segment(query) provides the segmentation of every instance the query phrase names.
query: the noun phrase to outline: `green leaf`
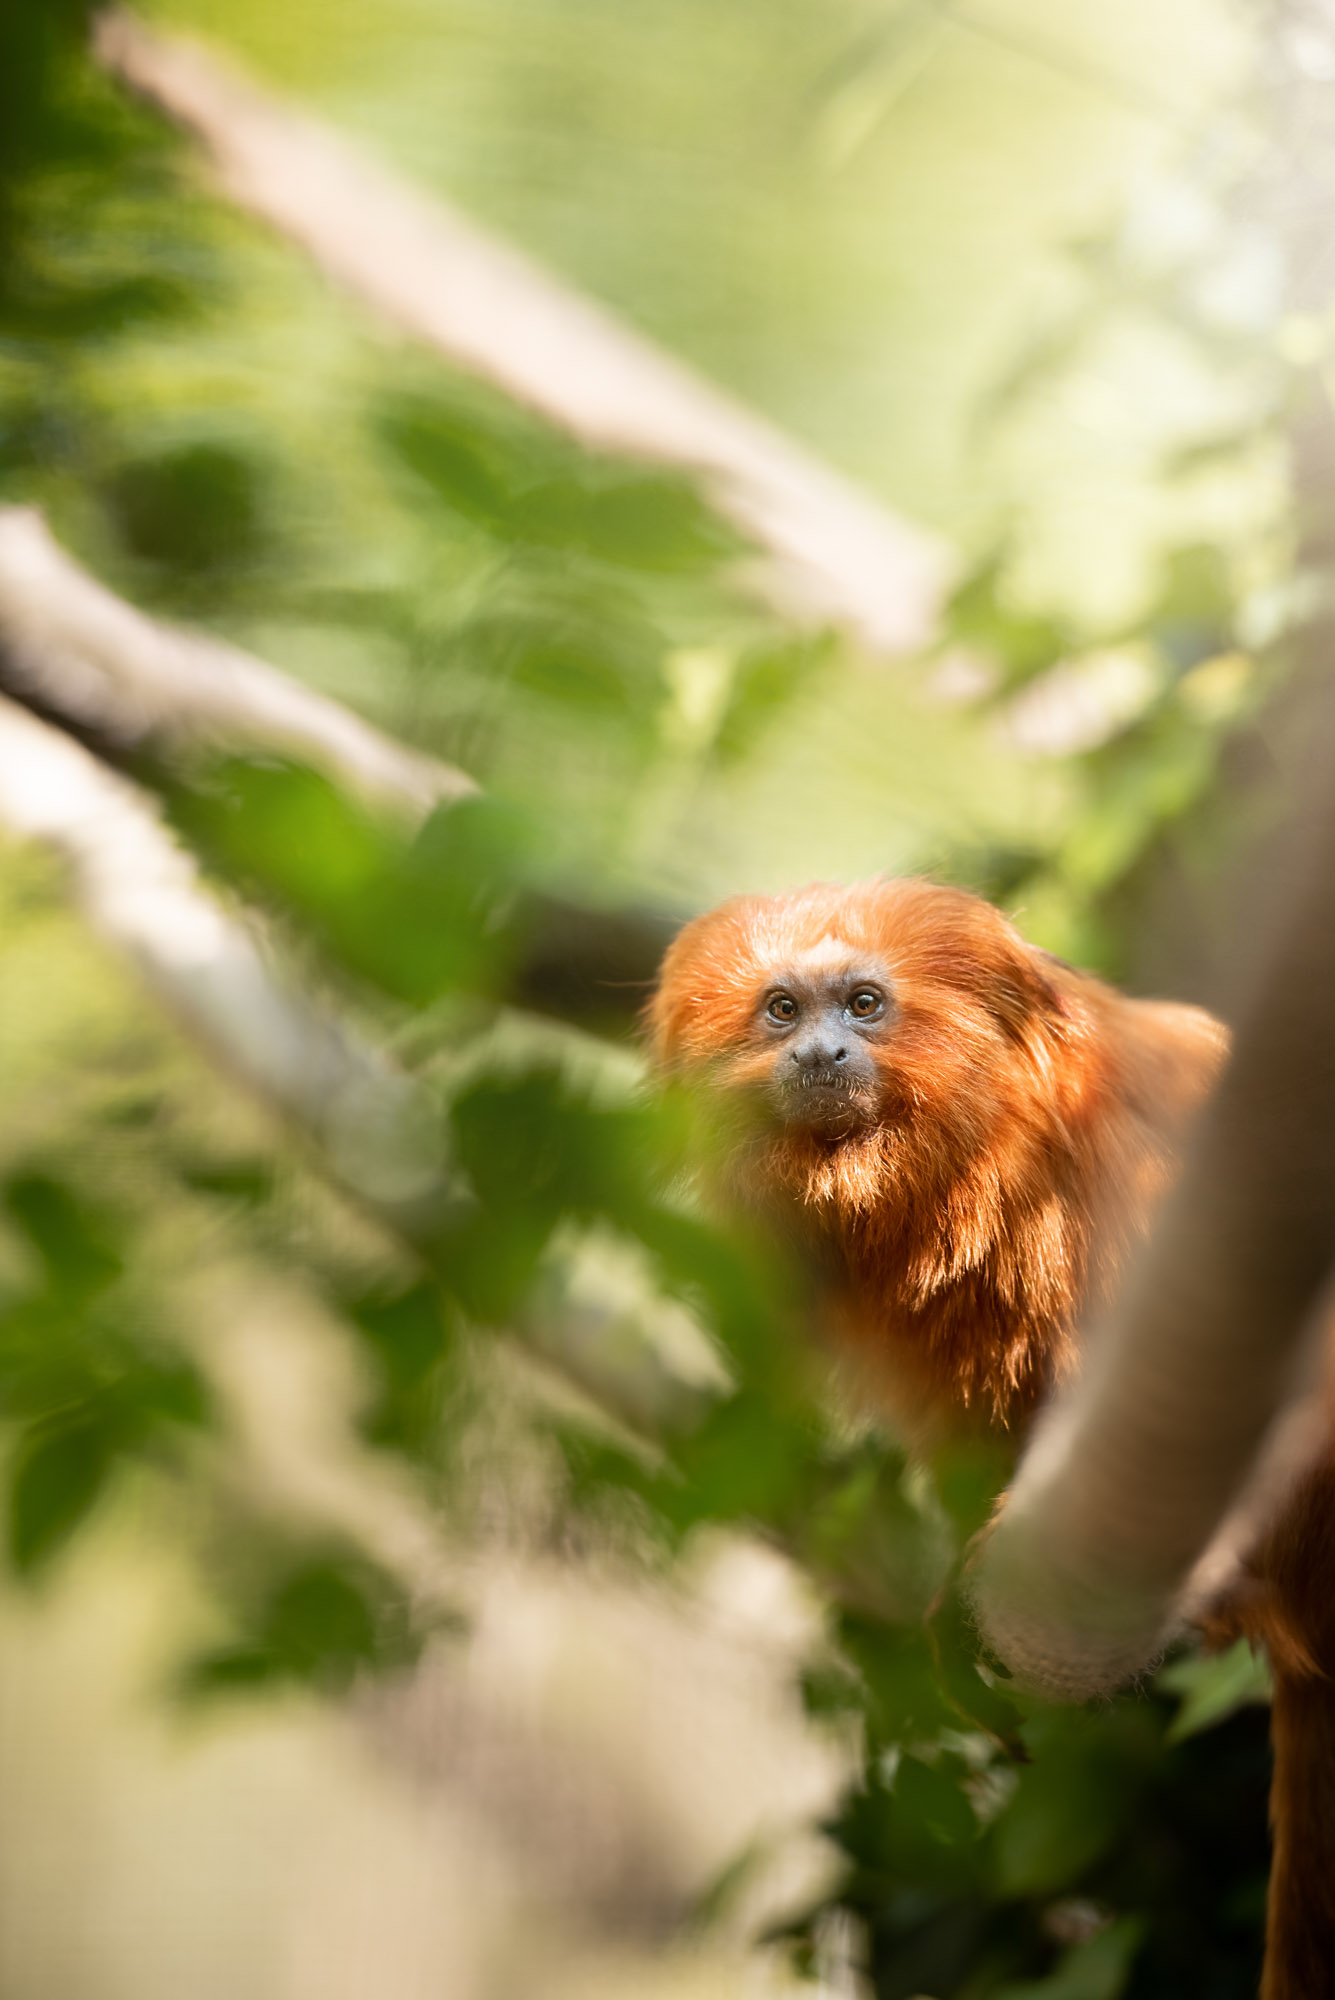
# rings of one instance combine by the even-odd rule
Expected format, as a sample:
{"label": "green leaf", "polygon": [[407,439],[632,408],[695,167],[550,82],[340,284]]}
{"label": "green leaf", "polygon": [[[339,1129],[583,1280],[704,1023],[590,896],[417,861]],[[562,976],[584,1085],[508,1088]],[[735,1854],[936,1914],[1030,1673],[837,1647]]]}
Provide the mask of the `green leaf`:
{"label": "green leaf", "polygon": [[265,521],[263,497],[268,484],[267,469],[255,456],[228,440],[203,438],[123,462],[106,481],[105,496],[117,528],[129,549],[140,559],[194,575],[254,562],[270,542],[273,526]]}
{"label": "green leaf", "polygon": [[17,1450],[10,1481],[8,1526],[10,1556],[16,1571],[32,1577],[48,1564],[92,1510],[106,1486],[115,1455],[113,1434],[96,1412],[53,1428],[33,1428],[24,1436]]}
{"label": "green leaf", "polygon": [[1166,1735],[1168,1743],[1177,1743],[1220,1722],[1244,1706],[1269,1702],[1272,1692],[1272,1680],[1266,1656],[1243,1637],[1222,1653],[1202,1653],[1176,1661],[1160,1671],[1156,1684],[1182,1701]]}
{"label": "green leaf", "polygon": [[263,1628],[264,1641],[274,1656],[297,1672],[320,1670],[340,1678],[377,1657],[377,1618],[366,1589],[348,1567],[332,1560],[315,1561],[287,1579],[272,1599]]}
{"label": "green leaf", "polygon": [[459,1094],[450,1111],[458,1158],[482,1202],[499,1215],[528,1215],[552,1223],[562,1215],[605,1216],[634,1228],[650,1209],[649,1176],[657,1127],[653,1115],[638,1107],[601,1106],[554,1067],[544,1065],[515,1076],[486,1076]]}
{"label": "green leaf", "polygon": [[379,1361],[390,1385],[397,1390],[411,1389],[444,1356],[454,1331],[447,1321],[437,1287],[421,1283],[401,1293],[364,1299],[351,1308],[350,1317]]}
{"label": "green leaf", "polygon": [[349,1309],[349,1316],[375,1362],[379,1376],[379,1394],[362,1421],[362,1433],[377,1444],[419,1455],[427,1453],[438,1437],[445,1394],[446,1365],[457,1353],[458,1323],[438,1285],[424,1282],[400,1293],[362,1299]]}
{"label": "green leaf", "polygon": [[1077,1884],[1094,1861],[1107,1852],[1123,1831],[1158,1752],[1158,1725],[1144,1706],[1130,1701],[1100,1714],[1073,1709],[1046,1709],[1026,1723],[1022,1733],[1032,1759],[1021,1771],[1015,1793],[996,1818],[990,1831],[996,1886],[1003,1896],[1051,1895]]}
{"label": "green leaf", "polygon": [[952,1846],[970,1843],[977,1839],[979,1830],[977,1818],[968,1799],[960,1788],[958,1774],[945,1768],[943,1764],[925,1761],[919,1756],[908,1754],[901,1759],[896,1775],[893,1790],[898,1805],[935,1841]]}
{"label": "green leaf", "polygon": [[113,1243],[111,1225],[65,1183],[39,1171],[14,1175],[4,1186],[4,1204],[10,1216],[42,1260],[51,1291],[86,1298],[103,1290],[121,1274],[121,1255]]}
{"label": "green leaf", "polygon": [[867,1615],[846,1610],[837,1620],[836,1633],[842,1649],[859,1672],[868,1690],[868,1717],[879,1744],[902,1744],[926,1740],[958,1723],[959,1715],[945,1696],[939,1682],[934,1654],[926,1634],[921,1628],[895,1629]]}
{"label": "green leaf", "polygon": [[496,980],[513,947],[510,907],[523,875],[529,837],[521,817],[493,800],[469,798],[435,812],[411,839],[348,797],[318,773],[286,762],[233,758],[216,765],[196,784],[174,783],[169,797],[175,821],[223,872],[284,905],[344,967],[402,1001],[423,1005],[447,990],[487,988]]}
{"label": "green leaf", "polygon": [[1124,1990],[1145,1931],[1144,1921],[1129,1916],[1115,1922],[1069,1948],[1052,1974],[1037,1981],[1008,1982],[991,1993],[990,2000],[1115,2000]]}
{"label": "green leaf", "polygon": [[256,1689],[272,1683],[300,1682],[333,1692],[345,1689],[361,1669],[405,1665],[416,1655],[422,1636],[396,1583],[350,1549],[312,1554],[269,1583],[251,1609],[246,1635],[193,1661],[183,1680],[187,1694]]}
{"label": "green leaf", "polygon": [[720,1403],[676,1456],[685,1482],[683,1502],[696,1519],[729,1520],[748,1519],[758,1522],[779,1522],[796,1514],[809,1484],[810,1438],[749,1396],[740,1395]]}
{"label": "green leaf", "polygon": [[554,432],[522,420],[512,407],[476,396],[455,401],[442,394],[406,393],[386,401],[377,424],[381,442],[439,503],[496,540],[647,574],[688,575],[717,568],[741,551],[741,539],[726,528],[687,476],[627,466],[588,455]]}
{"label": "green leaf", "polygon": [[778,720],[800,694],[810,689],[834,657],[834,649],[828,638],[808,638],[751,648],[737,663],[729,689],[727,703],[714,736],[713,755],[724,766],[741,763],[752,754],[772,723]]}
{"label": "green leaf", "polygon": [[979,1865],[978,1822],[960,1782],[965,1774],[958,1760],[944,1754],[930,1763],[914,1755],[903,1755],[889,1780],[879,1768],[869,1772],[864,1785],[848,1795],[837,1819],[827,1829],[865,1877],[903,1887],[960,1892],[974,1885]]}

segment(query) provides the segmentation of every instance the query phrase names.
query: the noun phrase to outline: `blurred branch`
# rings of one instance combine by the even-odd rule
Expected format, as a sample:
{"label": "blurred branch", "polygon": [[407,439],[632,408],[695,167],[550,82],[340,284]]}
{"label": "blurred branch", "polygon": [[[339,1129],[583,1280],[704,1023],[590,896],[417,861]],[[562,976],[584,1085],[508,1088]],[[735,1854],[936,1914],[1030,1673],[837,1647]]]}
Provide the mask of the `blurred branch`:
{"label": "blurred branch", "polygon": [[124,754],[144,743],[214,737],[286,753],[311,763],[365,798],[417,814],[476,789],[467,775],[390,739],[343,706],[226,642],[155,621],[106,589],[59,548],[38,512],[27,508],[0,508],[0,684],[26,704]]}
{"label": "blurred branch", "polygon": [[[1259,922],[1239,927],[1236,946],[1256,959],[1256,984],[1231,1063],[1201,1122],[1183,1181],[1075,1387],[1042,1419],[999,1521],[983,1547],[974,1585],[977,1613],[987,1642],[1024,1680],[1061,1696],[1103,1692],[1146,1666],[1173,1631],[1180,1605],[1226,1583],[1229,1557],[1240,1555],[1328,1433],[1323,1387],[1312,1379],[1327,1366],[1335,1244],[1335,1041],[1330,998],[1335,986],[1335,738],[1328,692],[1306,810],[1295,821],[1293,851],[1270,879],[1271,901],[1281,905],[1268,946],[1258,947]],[[1306,635],[1315,660],[1328,660],[1335,633],[1328,618]]]}
{"label": "blurred branch", "polygon": [[[0,823],[55,850],[71,869],[79,902],[95,929],[129,960],[210,1055],[271,1111],[283,1116],[314,1146],[317,1165],[429,1263],[448,1259],[448,1228],[469,1200],[447,1173],[439,1109],[422,1092],[331,1016],[279,981],[243,922],[228,915],[202,884],[192,861],[170,836],[144,793],[66,735],[0,694]],[[610,1416],[643,1434],[666,1435],[696,1419],[710,1393],[675,1374],[653,1344],[652,1327],[631,1325],[619,1299],[603,1309],[589,1295],[566,1297],[555,1265],[538,1311],[516,1329],[527,1346],[560,1371]]]}
{"label": "blurred branch", "polygon": [[[0,506],[0,690],[112,759],[165,755],[201,740],[292,755],[310,762],[369,801],[414,818],[477,789],[467,774],[395,741],[331,698],[315,692],[254,656],[212,637],[158,622],[109,591],[60,548],[37,511]],[[514,1001],[559,1018],[603,1022],[637,1013],[681,916],[650,911],[597,910],[534,894],[525,913],[525,950],[510,977]]]}
{"label": "blurred branch", "polygon": [[123,953],[211,1054],[266,1104],[316,1139],[345,1185],[382,1207],[417,1206],[434,1193],[428,1127],[407,1082],[394,1076],[366,1047],[276,979],[244,924],[228,915],[202,885],[193,862],[164,828],[152,804],[130,781],[102,765],[88,750],[4,696],[0,696],[0,817],[14,832],[52,847],[70,867],[82,908],[96,929]]}
{"label": "blurred branch", "polygon": [[689,912],[634,908],[599,909],[555,897],[531,895],[525,903],[522,952],[510,973],[507,990],[514,1002],[530,1010],[597,1029],[624,1031],[637,1021],[655,981],[664,953]]}
{"label": "blurred branch", "polygon": [[897,653],[924,643],[933,630],[945,568],[943,549],[782,433],[614,317],[444,205],[413,190],[318,123],[262,92],[233,66],[198,44],[153,30],[125,11],[102,15],[96,34],[96,52],[109,70],[192,132],[208,149],[228,194],[303,247],[326,273],[382,315],[592,448],[681,468],[701,476],[715,506],[769,557],[757,582],[783,612],[850,628],[872,651]]}

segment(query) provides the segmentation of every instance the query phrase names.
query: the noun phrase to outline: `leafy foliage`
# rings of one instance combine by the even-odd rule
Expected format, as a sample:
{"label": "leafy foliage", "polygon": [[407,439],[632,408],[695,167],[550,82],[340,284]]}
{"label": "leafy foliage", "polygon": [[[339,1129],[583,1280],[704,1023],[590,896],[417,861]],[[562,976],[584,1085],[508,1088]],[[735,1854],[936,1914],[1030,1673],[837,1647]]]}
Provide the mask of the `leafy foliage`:
{"label": "leafy foliage", "polygon": [[50,1560],[91,1512],[121,1462],[170,1449],[181,1426],[198,1426],[208,1418],[208,1392],[189,1355],[151,1332],[125,1270],[130,1245],[116,1217],[96,1214],[70,1184],[45,1172],[14,1173],[3,1187],[7,1217],[33,1256],[37,1271],[0,1306],[0,1358],[7,1411],[17,1426],[10,1477],[8,1528],[11,1559],[19,1573],[34,1574]]}
{"label": "leafy foliage", "polygon": [[[740,549],[689,482],[598,460],[468,385],[343,353],[328,401],[349,404],[333,449],[309,450],[326,419],[184,395],[146,414],[88,386],[143,323],[228,335],[246,316],[236,227],[179,182],[176,157],[150,119],[117,100],[81,55],[84,7],[12,9],[0,30],[0,472],[6,494],[48,501],[71,536],[141,598],[277,639],[276,651],[486,781],[490,790],[406,829],[277,757],[140,757],[139,770],[224,895],[263,914],[291,966],[415,1072],[430,1111],[434,1169],[454,1199],[418,1226],[350,1212],[281,1133],[236,1133],[224,1089],[170,1074],[95,1116],[77,1095],[4,1139],[0,1386],[8,1557],[15,1576],[34,1581],[135,1482],[168,1490],[190,1536],[227,1554],[209,1570],[223,1638],[187,1667],[185,1684],[216,1696],[300,1682],[329,1692],[409,1661],[434,1621],[369,1546],[241,1500],[210,1467],[228,1440],[206,1348],[193,1333],[185,1265],[244,1258],[302,1283],[349,1339],[364,1371],[361,1444],[407,1471],[460,1533],[478,1385],[505,1332],[542,1344],[550,1275],[573,1239],[632,1248],[648,1275],[640,1344],[651,1349],[667,1309],[687,1312],[715,1366],[709,1391],[652,1439],[529,1388],[507,1417],[554,1464],[551,1507],[571,1525],[629,1506],[665,1561],[709,1525],[745,1528],[784,1549],[826,1595],[830,1638],[803,1678],[812,1725],[857,1729],[862,1771],[827,1831],[843,1864],[836,1888],[788,1932],[805,1965],[832,1907],[861,1924],[876,2000],[1166,2000],[1185,1991],[1218,2000],[1252,1991],[1264,1870],[1264,1691],[1250,1657],[1177,1661],[1154,1685],[1092,1712],[1040,1708],[980,1659],[956,1588],[963,1551],[1009,1472],[1005,1452],[958,1450],[924,1471],[878,1436],[850,1436],[808,1341],[803,1278],[775,1249],[705,1223],[682,1188],[684,1108],[626,1083],[640,987],[610,988],[599,1034],[534,1024],[521,977],[553,895],[581,913],[664,902],[707,796],[773,774],[765,822],[840,817],[843,791],[792,808],[790,771],[815,714],[833,728],[850,789],[886,714],[871,669],[833,634],[795,636],[735,593]],[[1135,970],[1130,943],[1166,874],[1218,863],[1212,821],[1229,763],[1255,744],[1283,659],[1248,644],[1262,587],[1238,554],[1189,537],[1164,546],[1158,588],[1134,618],[1099,620],[1025,597],[1012,549],[989,552],[955,590],[941,649],[984,661],[990,754],[1047,805],[935,818],[907,851],[1023,907],[1040,941],[1091,962]],[[1137,649],[1140,694],[1100,738],[1045,757],[1015,747],[1026,693],[1114,649]],[[1011,377],[1010,404],[1052,383],[1102,322],[1086,301]],[[907,762],[946,765],[973,737],[909,709]]]}

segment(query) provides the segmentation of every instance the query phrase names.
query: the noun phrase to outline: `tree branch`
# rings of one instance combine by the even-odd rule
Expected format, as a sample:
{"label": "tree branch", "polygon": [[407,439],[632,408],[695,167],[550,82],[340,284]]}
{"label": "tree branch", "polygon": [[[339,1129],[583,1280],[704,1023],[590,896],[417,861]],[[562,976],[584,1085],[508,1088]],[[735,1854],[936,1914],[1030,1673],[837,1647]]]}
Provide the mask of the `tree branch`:
{"label": "tree branch", "polygon": [[[1148,1665],[1199,1593],[1224,1583],[1225,1558],[1260,1528],[1329,1431],[1321,1387],[1331,1322],[1330,1276],[1335,1266],[1335,869],[1335,747],[1327,698],[1322,741],[1293,852],[1269,884],[1282,909],[1260,961],[1232,1061],[1201,1122],[1182,1183],[1075,1386],[1042,1418],[999,1520],[983,1546],[973,1588],[979,1622],[989,1646],[1026,1681],[1064,1697],[1104,1692]],[[1255,950],[1261,924],[1238,926],[1238,950]],[[1226,1548],[1209,1546],[1222,1522]]]}
{"label": "tree branch", "polygon": [[[169,760],[174,752],[199,742],[256,748],[303,757],[370,802],[412,820],[477,788],[465,773],[397,742],[336,701],[309,689],[255,656],[214,638],[154,620],[108,590],[60,548],[35,510],[0,506],[0,689],[85,742],[103,758]],[[510,994],[517,1003],[565,1019],[621,1022],[638,1012],[681,915],[647,910],[596,910],[535,894],[525,912],[525,950],[511,974]]]}
{"label": "tree branch", "polygon": [[126,753],[148,740],[166,747],[208,738],[282,751],[312,763],[362,797],[416,815],[476,789],[467,775],[393,740],[338,703],[224,641],[153,620],[105,588],[61,550],[35,509],[0,507],[0,676],[11,694]]}
{"label": "tree branch", "polygon": [[438,1202],[443,1197],[426,1121],[408,1082],[396,1076],[364,1045],[274,977],[250,931],[204,889],[192,859],[172,839],[146,795],[67,736],[0,695],[0,818],[15,832],[53,848],[70,868],[80,905],[96,930],[125,955],[206,1049],[255,1095],[317,1142],[349,1189],[383,1207]]}
{"label": "tree branch", "polygon": [[231,64],[194,42],[153,30],[126,11],[103,14],[95,35],[96,53],[111,72],[194,134],[206,146],[228,195],[305,249],[328,275],[382,316],[594,449],[680,468],[700,476],[716,507],[770,559],[755,580],[784,613],[847,627],[872,651],[898,653],[925,643],[934,626],[946,566],[942,548],[769,423],[712,386],[615,317],[446,206],[412,189],[318,123],[263,92]]}
{"label": "tree branch", "polygon": [[[98,933],[131,963],[212,1058],[311,1145],[317,1166],[428,1262],[445,1262],[450,1222],[468,1202],[447,1171],[440,1111],[423,1093],[331,1015],[298,995],[275,975],[249,929],[206,891],[189,856],[172,839],[147,796],[62,732],[0,695],[0,822],[54,850],[68,864],[81,908]],[[528,1347],[560,1371],[610,1416],[641,1434],[663,1437],[696,1420],[714,1392],[678,1374],[659,1350],[648,1320],[637,1321],[618,1295],[601,1304],[585,1273],[575,1288],[557,1256],[549,1261],[541,1303],[515,1329]]]}

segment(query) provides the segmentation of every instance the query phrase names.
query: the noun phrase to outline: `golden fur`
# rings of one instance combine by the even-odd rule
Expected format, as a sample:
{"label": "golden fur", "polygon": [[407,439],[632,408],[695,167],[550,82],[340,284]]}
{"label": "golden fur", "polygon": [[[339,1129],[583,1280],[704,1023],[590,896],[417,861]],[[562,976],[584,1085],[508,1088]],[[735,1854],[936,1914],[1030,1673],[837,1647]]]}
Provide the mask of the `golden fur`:
{"label": "golden fur", "polygon": [[[1201,1009],[1129,999],[1030,946],[996,910],[971,894],[914,879],[811,886],[777,898],[739,897],[687,925],[669,950],[647,1015],[656,1060],[665,1072],[705,1078],[756,1115],[740,1120],[722,1175],[735,1198],[763,1206],[833,1257],[833,1316],[891,1385],[890,1400],[919,1414],[966,1408],[1005,1423],[1026,1412],[1070,1362],[1080,1314],[1105,1295],[1171,1173],[1184,1119],[1207,1091],[1225,1055],[1225,1031]],[[877,1097],[854,1128],[834,1138],[763,1116],[764,1088],[777,1053],[760,1020],[765,995],[779,974],[844,960],[851,969],[878,967],[893,1003],[891,1028],[876,1047]]]}

